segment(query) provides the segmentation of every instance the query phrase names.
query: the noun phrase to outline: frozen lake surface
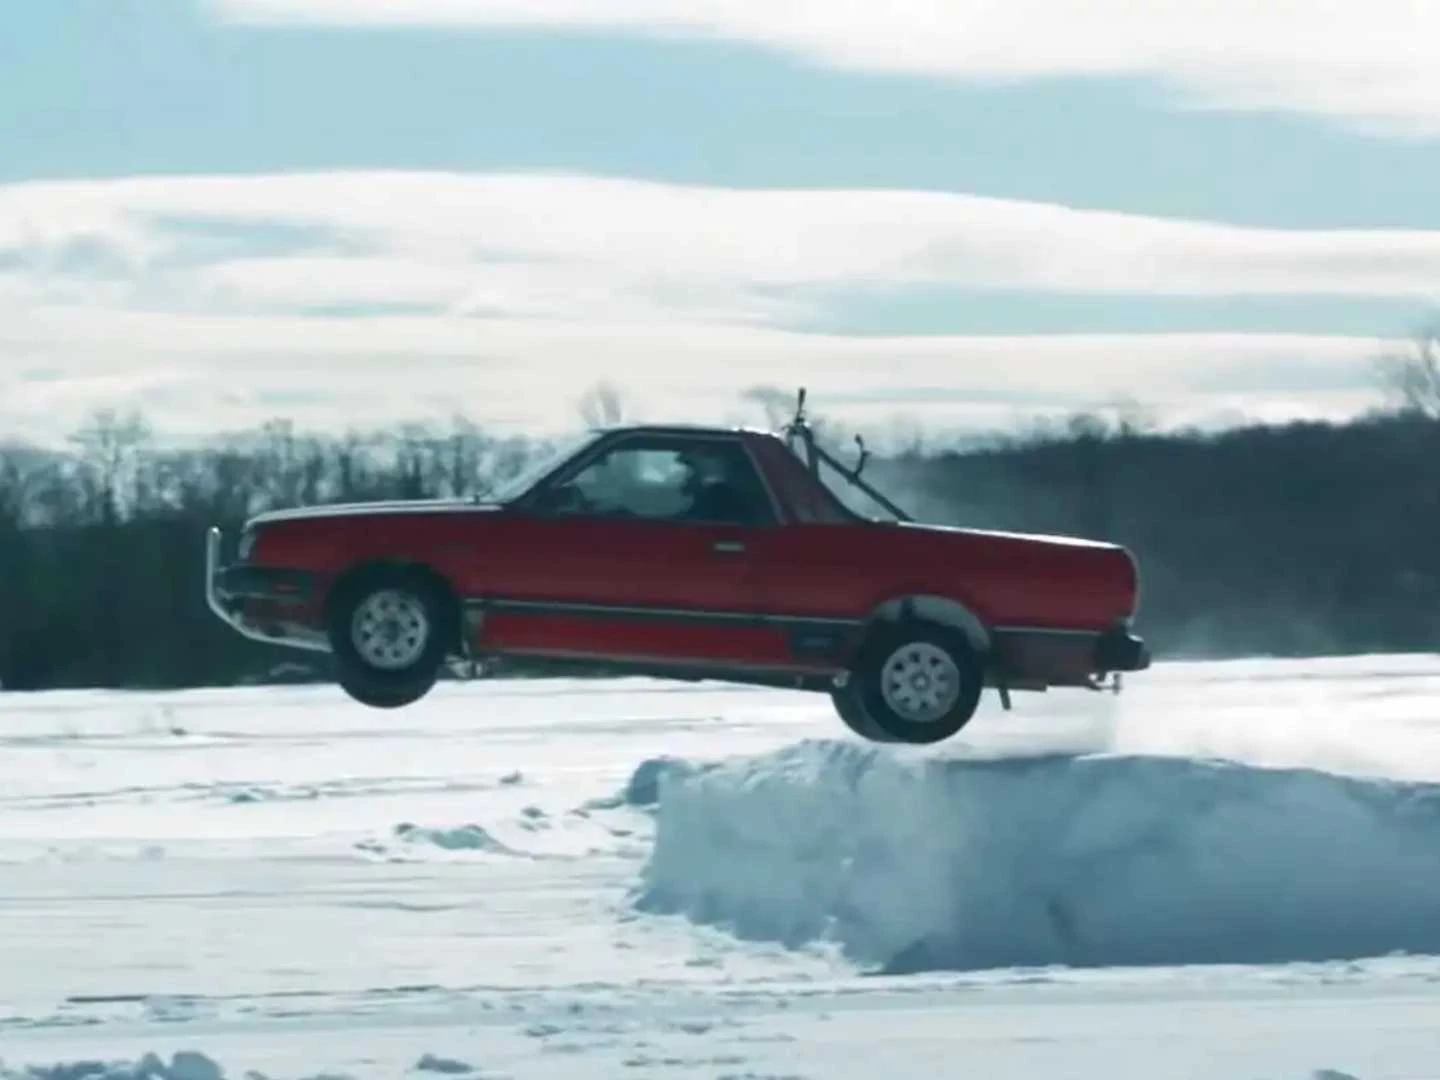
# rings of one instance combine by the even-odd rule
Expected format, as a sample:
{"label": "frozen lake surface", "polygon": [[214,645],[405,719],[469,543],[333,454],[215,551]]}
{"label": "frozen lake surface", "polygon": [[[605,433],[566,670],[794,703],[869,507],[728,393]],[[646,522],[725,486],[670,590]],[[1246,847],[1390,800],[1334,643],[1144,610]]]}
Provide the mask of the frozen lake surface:
{"label": "frozen lake surface", "polygon": [[328,688],[0,696],[0,1075],[83,1076],[72,1064],[96,1060],[95,1075],[245,1076],[707,1077],[847,1080],[918,1067],[930,1075],[995,1077],[1440,1078],[1440,659],[1407,657],[1163,665],[1131,680],[1125,694],[1019,695],[1009,715],[990,700],[959,739],[928,750],[871,747],[848,736],[821,696],[636,681],[451,683],[408,711],[367,711]]}

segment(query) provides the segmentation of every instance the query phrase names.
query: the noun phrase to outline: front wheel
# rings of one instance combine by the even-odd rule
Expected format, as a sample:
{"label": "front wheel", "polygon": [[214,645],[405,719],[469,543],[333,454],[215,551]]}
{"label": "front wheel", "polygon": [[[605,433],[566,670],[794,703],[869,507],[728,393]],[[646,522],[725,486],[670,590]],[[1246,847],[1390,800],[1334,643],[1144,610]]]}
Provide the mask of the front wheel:
{"label": "front wheel", "polygon": [[978,708],[984,681],[984,666],[980,657],[963,633],[946,627],[916,622],[877,631],[862,647],[847,683],[833,692],[837,713],[852,731],[872,741],[930,745],[950,738],[968,724]]}
{"label": "front wheel", "polygon": [[389,568],[367,572],[344,586],[332,602],[328,630],[341,688],[353,699],[372,708],[392,709],[404,707],[426,696],[438,681],[447,651],[447,606],[440,590],[420,576]]}

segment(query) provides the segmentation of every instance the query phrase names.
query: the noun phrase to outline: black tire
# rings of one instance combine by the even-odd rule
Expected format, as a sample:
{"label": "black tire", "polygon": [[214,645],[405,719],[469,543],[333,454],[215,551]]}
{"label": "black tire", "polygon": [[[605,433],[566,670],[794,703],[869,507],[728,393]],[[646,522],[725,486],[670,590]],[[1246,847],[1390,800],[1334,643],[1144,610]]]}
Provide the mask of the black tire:
{"label": "black tire", "polygon": [[984,661],[963,633],[951,628],[917,621],[877,628],[863,643],[846,686],[834,690],[837,712],[852,731],[872,741],[925,745],[937,743],[954,736],[970,722],[978,707],[984,684]]}
{"label": "black tire", "polygon": [[402,685],[383,679],[376,679],[371,673],[341,668],[337,683],[352,700],[371,708],[387,710],[399,709],[415,703],[426,696],[438,681],[438,671],[428,678],[418,677],[413,681]]}
{"label": "black tire", "polygon": [[865,740],[880,743],[891,743],[897,741],[882,730],[869,715],[859,698],[850,685],[843,687],[832,690],[830,695],[834,709],[844,724],[852,733]]}
{"label": "black tire", "polygon": [[373,708],[394,709],[410,705],[427,695],[438,681],[454,634],[454,606],[443,587],[419,572],[399,567],[376,567],[361,572],[341,583],[329,604],[327,630],[341,688],[355,701]]}

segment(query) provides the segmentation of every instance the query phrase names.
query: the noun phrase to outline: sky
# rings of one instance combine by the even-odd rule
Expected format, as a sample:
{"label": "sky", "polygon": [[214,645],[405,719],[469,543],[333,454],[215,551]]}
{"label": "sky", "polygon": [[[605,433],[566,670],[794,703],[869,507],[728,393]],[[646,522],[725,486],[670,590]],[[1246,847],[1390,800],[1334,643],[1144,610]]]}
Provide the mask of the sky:
{"label": "sky", "polygon": [[618,387],[633,419],[763,423],[747,391],[808,386],[815,409],[870,430],[1001,430],[1072,412],[1125,406],[1167,425],[1350,415],[1379,403],[1378,357],[1402,351],[1440,305],[1440,73],[1427,42],[1440,41],[1440,5],[1431,0],[1211,0],[686,0],[32,0],[0,6],[0,438],[55,439],[101,408],[142,411],[159,431],[199,437],[282,418],[325,429],[466,417],[495,429],[536,432],[577,424],[583,392],[602,381]]}

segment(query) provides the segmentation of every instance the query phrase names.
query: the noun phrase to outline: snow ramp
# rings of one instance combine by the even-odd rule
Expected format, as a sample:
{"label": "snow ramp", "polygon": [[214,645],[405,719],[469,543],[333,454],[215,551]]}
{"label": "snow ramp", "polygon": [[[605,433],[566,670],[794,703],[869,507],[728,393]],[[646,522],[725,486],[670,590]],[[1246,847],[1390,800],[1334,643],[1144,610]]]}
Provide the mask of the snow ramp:
{"label": "snow ramp", "polygon": [[1302,962],[1357,958],[1396,953],[1440,953],[1440,784],[1405,783],[1178,758],[1062,755],[994,760],[958,760],[850,742],[807,741],[764,756],[666,771],[658,788],[656,842],[634,901],[647,912],[681,914],[748,939],[780,942],[792,947],[835,942],[854,961],[888,973],[1009,967]]}

